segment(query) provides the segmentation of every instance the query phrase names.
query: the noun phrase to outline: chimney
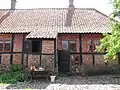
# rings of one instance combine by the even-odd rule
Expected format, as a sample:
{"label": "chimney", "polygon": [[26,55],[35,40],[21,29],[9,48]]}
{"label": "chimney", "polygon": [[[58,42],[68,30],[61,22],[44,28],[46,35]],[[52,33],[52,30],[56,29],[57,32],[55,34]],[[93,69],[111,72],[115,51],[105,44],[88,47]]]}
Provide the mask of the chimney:
{"label": "chimney", "polygon": [[16,4],[16,0],[11,0],[11,8],[9,9],[14,10],[15,10]]}
{"label": "chimney", "polygon": [[65,25],[66,27],[70,27],[72,24],[72,20],[74,13],[74,9],[75,9],[73,4],[73,0],[69,0],[69,4],[68,11],[66,16],[66,20]]}
{"label": "chimney", "polygon": [[69,7],[72,7],[70,6],[74,7],[73,2],[73,0],[69,0]]}

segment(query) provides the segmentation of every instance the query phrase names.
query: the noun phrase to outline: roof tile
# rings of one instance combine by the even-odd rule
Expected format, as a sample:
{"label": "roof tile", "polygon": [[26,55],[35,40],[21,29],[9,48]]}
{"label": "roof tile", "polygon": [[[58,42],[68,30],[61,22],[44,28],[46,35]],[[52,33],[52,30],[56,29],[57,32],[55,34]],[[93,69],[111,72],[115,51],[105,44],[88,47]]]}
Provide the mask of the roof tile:
{"label": "roof tile", "polygon": [[[47,9],[42,8],[40,9],[18,9],[16,10],[3,20],[0,24],[0,33],[31,33],[26,37],[29,38],[56,38],[54,37],[58,34],[56,33],[105,33],[109,32],[108,28],[109,22],[109,20],[107,16],[94,9],[75,8],[74,11],[74,13],[70,13],[68,8],[45,8]],[[0,19],[4,14],[8,12],[8,10],[0,10]],[[65,25],[70,23],[68,22],[71,22],[70,25]]]}

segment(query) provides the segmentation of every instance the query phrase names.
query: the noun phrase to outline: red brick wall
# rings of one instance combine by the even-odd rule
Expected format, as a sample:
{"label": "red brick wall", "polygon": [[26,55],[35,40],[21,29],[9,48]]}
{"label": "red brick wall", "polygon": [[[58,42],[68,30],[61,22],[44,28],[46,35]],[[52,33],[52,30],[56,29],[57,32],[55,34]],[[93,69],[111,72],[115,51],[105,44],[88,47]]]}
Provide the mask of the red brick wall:
{"label": "red brick wall", "polygon": [[52,40],[43,40],[42,43],[42,53],[45,53],[54,54],[54,41]]}
{"label": "red brick wall", "polygon": [[10,64],[10,54],[2,54],[1,63],[2,64]]}
{"label": "red brick wall", "polygon": [[14,39],[14,43],[13,52],[22,52],[22,34],[15,34]]}
{"label": "red brick wall", "polygon": [[[76,40],[77,53],[78,52],[79,52],[79,34],[59,34],[58,37],[57,46],[58,44],[58,49],[61,50],[61,41],[64,40]],[[99,34],[83,34],[82,37],[82,51],[85,52],[87,51],[87,47],[86,42],[87,40],[96,39],[100,39],[102,36]],[[53,55],[54,51],[54,42],[50,40],[44,40],[42,44],[42,53],[52,53]],[[21,52],[22,50],[22,34],[15,34],[14,45],[13,49],[15,53],[16,52]],[[43,66],[46,61],[47,63],[46,68],[48,68],[48,67],[52,69],[54,66],[54,58],[51,54],[51,56],[44,56],[46,55],[42,56],[42,58],[41,62]],[[40,62],[40,56],[38,55],[29,55],[28,59],[28,63],[29,65],[33,63],[33,62],[37,64],[41,63]],[[1,55],[2,57],[2,61],[1,59],[2,64],[9,64],[10,62],[10,54],[3,54]],[[13,54],[13,64],[20,64],[21,62],[21,54]],[[92,56],[90,55],[83,55],[83,63],[88,64],[92,64]],[[95,57],[95,64],[104,64],[104,61],[103,56],[97,55]],[[0,34],[0,40],[11,40],[11,34]],[[26,61],[26,54],[24,57],[24,64]],[[79,57],[79,54],[78,55],[74,55],[77,56]],[[114,62],[117,63],[117,62],[118,61]]]}
{"label": "red brick wall", "polygon": [[[79,34],[59,34],[58,39],[58,49],[61,50],[62,49],[61,46],[61,41],[64,40],[76,40],[77,53],[78,51],[79,53]],[[103,36],[100,34],[82,34],[82,52],[87,52],[87,44],[86,46],[87,42],[86,44],[87,40],[97,40],[95,39],[99,40],[101,40],[99,39]]]}
{"label": "red brick wall", "polygon": [[[10,54],[2,54],[1,57],[2,57],[1,60],[1,64],[10,64]],[[11,40],[11,34],[0,34],[0,40]]]}
{"label": "red brick wall", "polygon": [[[13,52],[22,52],[22,34],[15,34],[14,39],[14,43]],[[0,55],[2,56],[1,60],[1,64],[10,64],[10,54],[4,54]],[[21,54],[13,54],[13,62],[11,63],[16,64],[21,64]],[[0,40],[12,40],[12,34],[0,34]]]}
{"label": "red brick wall", "polygon": [[13,35],[9,34],[0,34],[0,40],[11,40],[11,36]]}
{"label": "red brick wall", "polygon": [[[79,52],[79,34],[59,34],[58,39],[58,49],[61,50],[62,49],[61,46],[61,41],[64,40],[76,40],[76,44],[77,52]],[[101,37],[102,39],[102,35],[100,34],[82,34],[82,52],[87,52],[87,40],[100,40]],[[84,54],[82,57],[84,65],[85,64],[92,64],[92,55],[88,55]],[[99,56],[95,56],[96,63],[97,65],[98,61],[100,62],[101,60],[101,63],[104,62],[103,56],[99,55],[101,56],[97,55]],[[76,56],[80,56],[78,55],[74,55],[74,59]]]}
{"label": "red brick wall", "polygon": [[21,64],[21,58],[22,60],[21,55],[22,54],[13,54],[13,62],[11,63],[16,64]]}

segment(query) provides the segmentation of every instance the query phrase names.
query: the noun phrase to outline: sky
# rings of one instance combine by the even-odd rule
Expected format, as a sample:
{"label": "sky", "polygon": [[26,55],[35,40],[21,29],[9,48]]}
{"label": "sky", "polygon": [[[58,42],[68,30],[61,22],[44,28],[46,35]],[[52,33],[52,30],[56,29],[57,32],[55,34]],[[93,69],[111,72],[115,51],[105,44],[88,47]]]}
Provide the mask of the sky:
{"label": "sky", "polygon": [[[16,7],[16,9],[22,9],[37,8],[67,8],[69,3],[69,0],[17,0]],[[107,15],[108,15],[113,11],[112,6],[110,3],[110,0],[74,0],[74,6],[77,8],[94,8]],[[8,9],[10,8],[11,0],[0,0],[0,9]]]}

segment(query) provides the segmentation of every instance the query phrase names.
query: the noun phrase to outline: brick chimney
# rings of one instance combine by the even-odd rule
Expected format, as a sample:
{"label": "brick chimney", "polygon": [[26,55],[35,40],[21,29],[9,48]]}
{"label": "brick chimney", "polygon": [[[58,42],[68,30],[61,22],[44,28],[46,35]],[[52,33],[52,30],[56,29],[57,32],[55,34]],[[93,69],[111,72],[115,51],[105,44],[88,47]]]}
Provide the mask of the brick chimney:
{"label": "brick chimney", "polygon": [[69,7],[74,7],[73,0],[69,0]]}
{"label": "brick chimney", "polygon": [[11,8],[9,9],[14,10],[15,10],[16,4],[16,0],[11,0]]}
{"label": "brick chimney", "polygon": [[72,18],[74,14],[74,10],[75,8],[74,7],[73,0],[69,0],[68,12],[67,13],[65,25],[66,27],[70,27],[72,24]]}

